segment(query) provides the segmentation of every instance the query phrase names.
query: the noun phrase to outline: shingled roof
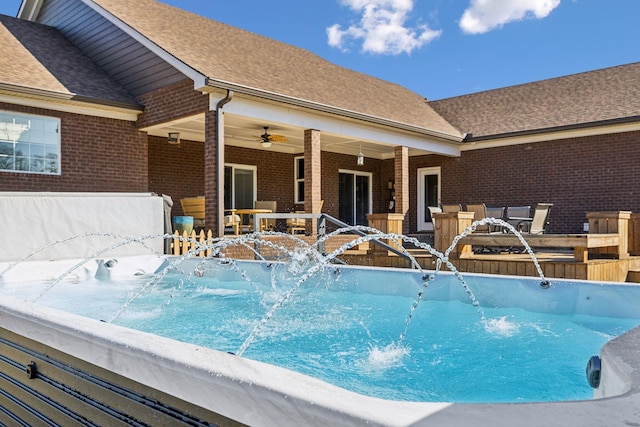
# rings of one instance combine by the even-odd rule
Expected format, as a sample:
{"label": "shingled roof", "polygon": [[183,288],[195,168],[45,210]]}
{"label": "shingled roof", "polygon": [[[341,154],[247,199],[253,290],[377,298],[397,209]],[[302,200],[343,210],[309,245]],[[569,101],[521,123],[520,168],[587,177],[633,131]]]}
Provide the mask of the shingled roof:
{"label": "shingled roof", "polygon": [[473,134],[474,139],[525,132],[546,131],[561,128],[580,126],[588,126],[626,120],[640,120],[640,62],[624,65],[530,83],[435,101],[428,103],[438,112],[461,131]]}
{"label": "shingled roof", "polygon": [[0,55],[0,86],[10,89],[31,92],[35,90],[64,98],[87,98],[96,101],[137,106],[135,99],[123,88],[103,72],[54,28],[6,16],[0,14],[0,42],[2,46],[2,55]]}
{"label": "shingled roof", "polygon": [[423,97],[401,86],[335,65],[306,50],[215,21],[153,0],[94,0],[94,2],[173,56],[210,79],[212,85],[226,82],[268,93],[273,93],[368,116],[413,126],[451,136],[455,139],[461,138],[462,134],[432,109]]}

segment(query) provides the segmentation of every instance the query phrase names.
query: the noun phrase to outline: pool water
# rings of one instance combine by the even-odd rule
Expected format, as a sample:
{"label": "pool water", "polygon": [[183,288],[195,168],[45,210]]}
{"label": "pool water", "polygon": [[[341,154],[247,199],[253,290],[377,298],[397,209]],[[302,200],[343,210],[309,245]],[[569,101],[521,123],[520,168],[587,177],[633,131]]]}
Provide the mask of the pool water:
{"label": "pool water", "polygon": [[[521,402],[590,399],[593,392],[585,378],[585,364],[609,340],[640,324],[639,316],[633,308],[640,300],[640,288],[626,285],[593,285],[554,281],[550,289],[540,289],[535,280],[470,277],[464,278],[480,304],[479,308],[471,304],[469,298],[453,275],[440,273],[424,287],[422,275],[403,271],[360,269],[328,270],[306,281],[283,303],[283,298],[297,282],[297,276],[284,266],[249,263],[211,268],[203,278],[175,271],[131,300],[149,281],[149,276],[127,281],[60,283],[48,291],[38,302],[101,320],[110,319],[117,310],[122,310],[113,323],[226,352],[236,353],[253,331],[257,331],[242,356],[294,370],[362,394],[391,400],[471,402]],[[11,289],[9,293],[19,297],[43,286],[33,284]],[[421,290],[423,295],[416,309],[408,316]],[[266,319],[275,303],[283,304]],[[616,309],[604,309],[615,304],[626,304]]]}

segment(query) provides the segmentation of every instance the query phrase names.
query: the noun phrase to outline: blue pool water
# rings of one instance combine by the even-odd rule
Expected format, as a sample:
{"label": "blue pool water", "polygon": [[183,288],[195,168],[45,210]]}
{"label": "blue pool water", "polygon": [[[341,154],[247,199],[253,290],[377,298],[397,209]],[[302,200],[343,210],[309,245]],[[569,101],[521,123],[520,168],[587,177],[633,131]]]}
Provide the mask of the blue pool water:
{"label": "blue pool water", "polygon": [[[337,270],[332,267],[304,282],[287,300],[283,299],[300,277],[284,264],[242,263],[218,266],[214,261],[203,268],[204,278],[193,274],[190,266],[168,274],[160,283],[149,286],[149,276],[130,281],[61,283],[52,288],[37,302],[106,321],[121,310],[114,323],[235,354],[251,334],[255,334],[242,356],[292,369],[365,395],[395,400],[471,402],[517,402],[589,399],[593,393],[585,378],[585,364],[608,340],[640,324],[636,308],[640,302],[640,287],[625,285],[605,285],[552,280],[551,289],[542,289],[535,279],[464,276],[480,305],[474,306],[458,280],[451,274],[439,273],[425,288],[422,274],[405,270],[350,268]],[[43,285],[34,285],[3,290],[19,298]],[[421,291],[422,300],[407,318]]]}

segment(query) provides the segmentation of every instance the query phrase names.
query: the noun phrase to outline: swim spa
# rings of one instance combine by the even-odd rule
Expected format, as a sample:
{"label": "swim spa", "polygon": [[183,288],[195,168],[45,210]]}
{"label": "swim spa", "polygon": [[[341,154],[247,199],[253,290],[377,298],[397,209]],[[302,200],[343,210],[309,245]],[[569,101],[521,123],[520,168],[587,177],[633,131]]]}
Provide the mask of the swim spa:
{"label": "swim spa", "polygon": [[[602,382],[595,392],[561,398],[562,402],[539,402],[535,394],[524,399],[535,403],[496,403],[496,397],[480,399],[492,403],[476,403],[487,387],[473,381],[496,374],[491,365],[509,362],[504,359],[508,352],[497,352],[487,366],[453,367],[467,377],[468,398],[455,400],[474,403],[450,403],[452,400],[422,398],[416,387],[429,382],[430,370],[455,358],[457,350],[433,342],[423,350],[412,341],[418,332],[445,330],[445,335],[462,328],[462,336],[478,338],[471,346],[479,351],[463,355],[460,361],[482,352],[487,327],[498,343],[508,344],[513,336],[534,330],[551,337],[560,334],[547,319],[542,326],[533,319],[518,316],[549,311],[553,316],[571,316],[574,326],[594,331],[602,343],[633,326],[637,319],[636,286],[568,282],[554,279],[549,290],[541,288],[539,278],[464,277],[480,306],[473,305],[469,294],[451,273],[329,266],[320,274],[328,281],[318,289],[318,283],[306,282],[285,300],[282,299],[297,281],[285,264],[149,257],[91,261],[53,285],[55,278],[68,272],[73,263],[22,263],[2,277],[2,328],[217,414],[224,418],[251,425],[564,425],[579,421],[592,425],[633,419],[633,403],[637,402],[637,328],[613,340],[602,348]],[[193,315],[193,321],[203,327],[200,336],[220,335],[225,344],[218,350],[204,348],[206,343],[191,344],[123,327],[161,317],[157,314],[182,309],[192,299],[211,298],[233,303],[245,296],[255,299],[256,312],[243,319],[234,319],[239,328],[234,333],[223,333],[213,320]],[[350,322],[348,349],[334,347],[331,342],[312,339],[338,357],[336,362],[312,352],[312,369],[302,374],[275,365],[297,358],[296,352],[281,348],[274,353],[283,360],[252,360],[263,345],[295,340],[285,339],[313,324],[326,336],[361,300],[371,307],[374,301],[389,293],[401,296],[397,308],[382,307],[383,313],[372,311]],[[355,369],[384,382],[402,371],[418,381],[396,395],[370,393],[348,384],[330,384],[321,372],[332,363]],[[550,364],[561,363],[546,345],[530,349],[529,365],[517,365],[535,375],[524,381],[542,380],[542,390],[551,389],[560,380],[542,375]],[[450,308],[439,305],[450,300],[472,320],[457,324],[447,333],[438,318],[448,315]],[[590,355],[597,354],[600,344],[568,358],[577,359],[575,381],[588,388],[584,370]],[[334,301],[328,306],[332,312],[318,308],[319,300],[330,300],[325,291],[338,289],[349,303],[340,306]],[[281,323],[293,306],[301,311],[295,323]],[[148,286],[149,279],[173,263],[163,280]],[[205,314],[226,312],[207,299]],[[409,366],[413,360],[427,359],[420,372]],[[374,325],[392,319],[392,325],[379,332]],[[256,331],[241,357],[226,352],[237,352]],[[447,373],[427,389],[449,382]],[[183,340],[183,333],[178,328],[170,333]],[[162,327],[165,332],[176,325],[172,321]],[[153,295],[149,307],[142,296]],[[76,300],[70,299],[72,293],[82,294]],[[217,282],[210,286],[208,280],[214,276]],[[586,400],[592,397],[616,397]]]}

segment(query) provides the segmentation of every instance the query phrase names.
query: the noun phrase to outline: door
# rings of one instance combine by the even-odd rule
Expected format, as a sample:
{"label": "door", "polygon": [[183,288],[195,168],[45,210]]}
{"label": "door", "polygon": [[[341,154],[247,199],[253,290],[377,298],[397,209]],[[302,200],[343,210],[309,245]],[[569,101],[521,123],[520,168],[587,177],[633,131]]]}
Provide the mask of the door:
{"label": "door", "polygon": [[350,225],[368,225],[366,215],[371,213],[371,173],[361,173],[353,171],[339,171],[339,220]]}
{"label": "door", "polygon": [[247,165],[225,164],[224,183],[224,209],[241,209],[245,208],[249,209],[253,208],[253,204],[257,197],[257,188],[256,167]]}
{"label": "door", "polygon": [[418,169],[417,174],[417,194],[418,218],[417,225],[418,231],[433,231],[433,224],[428,206],[438,206],[440,199],[440,178],[441,172],[440,167],[426,168]]}

